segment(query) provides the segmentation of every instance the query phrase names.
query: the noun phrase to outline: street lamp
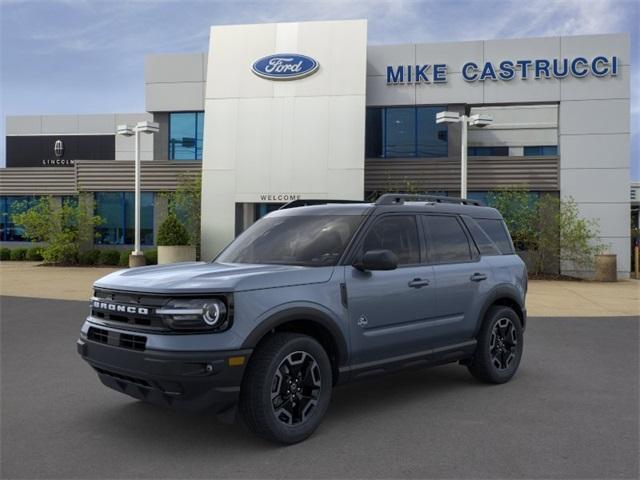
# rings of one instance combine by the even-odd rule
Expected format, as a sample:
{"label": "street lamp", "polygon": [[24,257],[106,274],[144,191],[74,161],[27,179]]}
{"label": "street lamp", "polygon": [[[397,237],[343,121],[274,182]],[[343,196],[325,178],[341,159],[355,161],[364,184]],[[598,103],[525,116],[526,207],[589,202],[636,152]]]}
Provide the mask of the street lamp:
{"label": "street lamp", "polygon": [[467,131],[468,125],[479,127],[484,127],[492,123],[493,119],[490,115],[482,114],[477,114],[469,116],[465,115],[461,115],[457,112],[443,111],[436,114],[436,123],[462,123],[461,148],[461,198],[467,198]]}
{"label": "street lamp", "polygon": [[152,134],[159,132],[159,124],[155,122],[143,121],[137,123],[133,128],[128,125],[117,125],[116,134],[122,135],[126,137],[135,136],[135,165],[134,169],[135,173],[135,197],[134,201],[135,223],[134,231],[135,237],[135,242],[134,249],[129,258],[129,267],[143,266],[145,262],[144,256],[140,248],[140,150],[140,146],[139,137],[140,133]]}

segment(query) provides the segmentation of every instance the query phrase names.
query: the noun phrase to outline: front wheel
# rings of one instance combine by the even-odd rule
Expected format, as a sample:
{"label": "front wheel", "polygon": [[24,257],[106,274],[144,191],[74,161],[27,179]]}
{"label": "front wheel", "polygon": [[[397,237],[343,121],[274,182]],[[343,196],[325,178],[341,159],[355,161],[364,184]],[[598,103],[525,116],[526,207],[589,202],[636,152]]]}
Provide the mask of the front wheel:
{"label": "front wheel", "polygon": [[505,306],[494,306],[487,313],[477,338],[477,350],[468,368],[471,374],[476,378],[484,382],[498,384],[507,382],[513,377],[519,365],[523,350],[523,334],[520,319],[513,309]]}
{"label": "front wheel", "polygon": [[309,437],[319,425],[329,405],[332,387],[332,371],[330,361],[326,352],[316,340],[308,336],[291,333],[276,333],[263,341],[253,354],[244,377],[240,399],[240,410],[246,423],[253,432],[266,439],[285,444],[297,443]]}

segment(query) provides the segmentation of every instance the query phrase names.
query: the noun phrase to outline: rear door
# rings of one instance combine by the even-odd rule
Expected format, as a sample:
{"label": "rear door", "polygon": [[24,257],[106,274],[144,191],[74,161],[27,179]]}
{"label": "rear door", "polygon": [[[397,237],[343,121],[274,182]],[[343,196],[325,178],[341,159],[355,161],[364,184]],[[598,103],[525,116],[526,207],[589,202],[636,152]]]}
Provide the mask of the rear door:
{"label": "rear door", "polygon": [[429,261],[434,266],[435,280],[436,312],[440,328],[434,332],[434,342],[444,345],[465,341],[473,336],[481,307],[483,295],[491,281],[492,272],[489,263],[481,257],[475,245],[462,222],[456,215],[423,215],[421,217],[426,234]]}

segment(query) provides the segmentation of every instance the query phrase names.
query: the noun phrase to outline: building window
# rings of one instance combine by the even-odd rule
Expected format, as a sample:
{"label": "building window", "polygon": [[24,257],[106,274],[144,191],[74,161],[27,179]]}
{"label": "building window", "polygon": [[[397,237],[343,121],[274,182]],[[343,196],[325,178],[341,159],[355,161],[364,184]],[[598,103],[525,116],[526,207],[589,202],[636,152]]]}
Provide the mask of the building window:
{"label": "building window", "polygon": [[[96,243],[107,245],[126,245],[134,243],[134,225],[135,221],[134,204],[134,192],[96,192],[95,197],[95,214],[103,218],[103,223],[95,229],[97,234]],[[154,194],[150,192],[141,192],[141,245],[153,245]]]}
{"label": "building window", "polygon": [[468,147],[468,156],[509,156],[509,147],[507,146],[481,147],[475,146],[473,147]]}
{"label": "building window", "polygon": [[526,146],[523,148],[524,156],[558,156],[558,151],[557,146]]}
{"label": "building window", "polygon": [[445,107],[421,106],[417,107],[376,107],[368,108],[366,115],[365,153],[367,158],[435,158],[448,156],[448,147],[447,128],[446,124],[436,124],[435,117],[438,112],[445,110]]}
{"label": "building window", "polygon": [[39,201],[38,197],[32,196],[1,196],[0,201],[0,241],[7,242],[18,241],[30,241],[25,237],[23,228],[12,221],[12,215],[24,212],[33,206]]}
{"label": "building window", "polygon": [[202,160],[202,154],[204,117],[204,112],[175,112],[169,114],[169,160]]}

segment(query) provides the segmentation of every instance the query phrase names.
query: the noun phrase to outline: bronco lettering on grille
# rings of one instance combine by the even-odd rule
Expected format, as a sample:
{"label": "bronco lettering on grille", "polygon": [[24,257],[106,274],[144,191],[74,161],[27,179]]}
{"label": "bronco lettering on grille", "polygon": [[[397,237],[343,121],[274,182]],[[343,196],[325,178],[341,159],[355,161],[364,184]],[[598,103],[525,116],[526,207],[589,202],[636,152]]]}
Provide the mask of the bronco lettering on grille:
{"label": "bronco lettering on grille", "polygon": [[149,315],[149,309],[145,307],[140,307],[127,305],[123,305],[105,302],[104,302],[95,299],[92,303],[93,308],[115,312],[132,314],[145,315]]}

